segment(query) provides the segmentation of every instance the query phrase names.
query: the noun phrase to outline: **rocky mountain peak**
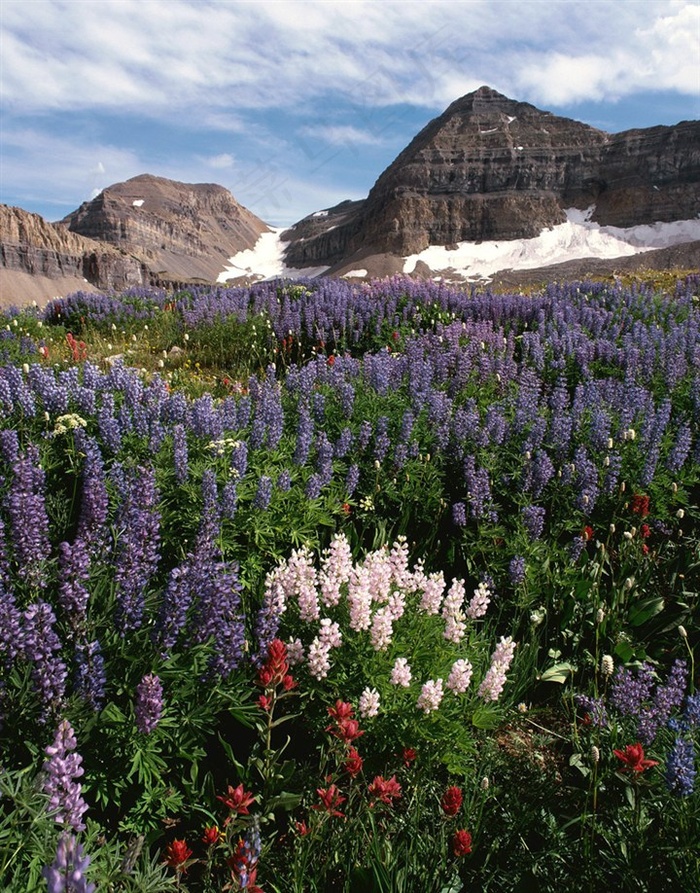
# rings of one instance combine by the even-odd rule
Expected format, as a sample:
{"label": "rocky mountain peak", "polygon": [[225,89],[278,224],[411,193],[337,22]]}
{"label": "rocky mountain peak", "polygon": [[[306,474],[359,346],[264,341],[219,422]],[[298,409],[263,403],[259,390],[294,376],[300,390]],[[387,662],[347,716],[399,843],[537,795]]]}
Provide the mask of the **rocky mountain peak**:
{"label": "rocky mountain peak", "polygon": [[147,174],[143,174],[109,187],[60,222],[72,232],[108,243],[144,258],[150,268],[163,280],[195,278],[211,281],[221,272],[227,259],[240,251],[253,247],[261,233],[269,230],[266,224],[237,202],[228,190],[216,184],[187,184]]}

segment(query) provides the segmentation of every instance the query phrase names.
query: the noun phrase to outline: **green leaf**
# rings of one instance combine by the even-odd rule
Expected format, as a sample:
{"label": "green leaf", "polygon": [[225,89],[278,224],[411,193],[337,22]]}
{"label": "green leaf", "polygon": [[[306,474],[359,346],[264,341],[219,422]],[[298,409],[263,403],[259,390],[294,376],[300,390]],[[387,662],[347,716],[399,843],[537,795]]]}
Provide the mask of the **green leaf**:
{"label": "green leaf", "polygon": [[560,662],[547,669],[540,677],[540,681],[547,682],[552,682],[562,684],[566,681],[569,675],[573,673],[574,669],[573,665],[567,662]]}
{"label": "green leaf", "polygon": [[472,716],[472,725],[476,728],[483,730],[493,729],[498,726],[501,718],[498,710],[487,705],[482,705],[477,707]]}
{"label": "green leaf", "polygon": [[656,597],[647,599],[635,605],[630,611],[628,618],[631,625],[635,626],[639,626],[663,610],[665,606],[665,601],[663,597]]}

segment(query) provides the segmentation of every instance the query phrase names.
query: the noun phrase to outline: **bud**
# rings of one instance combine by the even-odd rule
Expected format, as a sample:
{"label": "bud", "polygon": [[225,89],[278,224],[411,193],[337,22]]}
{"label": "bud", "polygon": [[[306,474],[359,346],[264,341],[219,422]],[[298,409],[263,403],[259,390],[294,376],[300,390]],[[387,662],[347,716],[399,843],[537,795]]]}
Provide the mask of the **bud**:
{"label": "bud", "polygon": [[671,490],[674,494],[677,493],[678,489],[678,487],[677,483],[673,482],[671,485]]}
{"label": "bud", "polygon": [[686,630],[684,626],[683,625],[679,625],[678,627],[678,631],[680,635],[683,639],[687,639],[688,635]]}
{"label": "bud", "polygon": [[189,334],[187,333],[186,332],[183,336],[183,340],[186,342],[190,341],[189,340]]}
{"label": "bud", "polygon": [[613,657],[608,654],[604,654],[601,660],[601,674],[604,676],[612,676],[614,669],[614,664]]}
{"label": "bud", "polygon": [[608,438],[607,444],[607,448],[610,449],[612,449],[614,444],[612,438]]}
{"label": "bud", "polygon": [[600,759],[600,753],[598,747],[593,744],[590,749],[590,758],[592,763],[597,764]]}
{"label": "bud", "polygon": [[481,781],[480,783],[480,787],[482,791],[487,791],[489,788],[490,784],[488,776],[484,776]]}
{"label": "bud", "polygon": [[24,373],[27,374],[29,373],[29,365],[26,363],[24,363],[22,367]]}
{"label": "bud", "polygon": [[627,577],[624,583],[624,588],[628,590],[631,590],[634,586],[635,582],[634,577]]}
{"label": "bud", "polygon": [[596,623],[600,625],[603,621],[605,617],[605,612],[602,607],[597,610],[596,617]]}
{"label": "bud", "polygon": [[613,534],[616,532],[616,527],[614,523],[611,523],[609,526],[609,531],[612,535]]}
{"label": "bud", "polygon": [[676,517],[679,519],[683,519],[685,514],[684,509],[680,508],[676,513]]}

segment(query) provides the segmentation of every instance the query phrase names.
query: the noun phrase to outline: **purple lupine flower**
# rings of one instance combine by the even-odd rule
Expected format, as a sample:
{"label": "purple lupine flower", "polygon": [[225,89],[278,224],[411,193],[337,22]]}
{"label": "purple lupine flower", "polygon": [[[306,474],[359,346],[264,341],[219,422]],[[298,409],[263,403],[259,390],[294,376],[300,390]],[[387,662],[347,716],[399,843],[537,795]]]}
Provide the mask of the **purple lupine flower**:
{"label": "purple lupine flower", "polygon": [[134,708],[136,729],[143,734],[149,734],[154,731],[161,718],[163,709],[163,692],[162,685],[158,676],[154,674],[148,674],[143,677],[137,688]]}
{"label": "purple lupine flower", "polygon": [[49,523],[45,502],[45,475],[39,464],[39,454],[35,445],[29,445],[22,456],[16,460],[14,476],[9,493],[5,496],[5,503],[11,523],[11,537],[15,562],[31,586],[42,588],[46,585],[45,564],[50,554],[50,544],[48,535]]}
{"label": "purple lupine flower", "polygon": [[63,542],[59,544],[59,572],[58,601],[65,613],[67,622],[74,636],[79,634],[83,629],[87,620],[87,608],[89,597],[89,593],[85,585],[89,577],[90,557],[86,544],[80,539],[76,539],[73,543]]}
{"label": "purple lupine flower", "polygon": [[82,766],[82,757],[76,752],[77,742],[74,731],[68,720],[62,719],[58,725],[53,744],[44,748],[48,759],[44,762],[42,790],[50,797],[48,807],[56,822],[80,831],[85,829],[82,817],[88,807],[83,798],[81,784],[76,780],[84,774]]}
{"label": "purple lupine flower", "polygon": [[90,857],[84,854],[83,848],[74,835],[65,833],[60,836],[55,858],[50,866],[45,866],[42,870],[42,875],[47,883],[47,893],[95,893],[96,887],[94,883],[88,883],[85,874],[90,861]]}
{"label": "purple lupine flower", "polygon": [[452,509],[452,515],[453,521],[456,526],[462,527],[466,526],[467,522],[466,507],[464,502],[460,501],[453,504]]}
{"label": "purple lupine flower", "polygon": [[360,429],[358,433],[356,442],[358,450],[361,452],[365,450],[372,436],[372,424],[366,420],[361,423]]}
{"label": "purple lupine flower", "polygon": [[297,440],[293,460],[296,465],[302,466],[306,463],[314,436],[314,422],[308,406],[305,402],[299,405],[299,418],[297,430]]}
{"label": "purple lupine flower", "polygon": [[521,516],[525,527],[531,540],[536,540],[541,537],[544,529],[544,523],[546,514],[546,510],[540,506],[528,505],[521,510]]}
{"label": "purple lupine flower", "polygon": [[173,441],[173,457],[175,476],[177,483],[181,485],[187,481],[189,473],[189,459],[186,430],[183,424],[178,423],[174,426],[172,431]]}
{"label": "purple lupine flower", "polygon": [[247,470],[248,460],[248,447],[246,441],[238,441],[232,449],[230,462],[231,466],[231,474],[233,478],[239,481],[245,476]]}
{"label": "purple lupine flower", "polygon": [[123,637],[127,631],[138,629],[142,625],[145,602],[145,591],[158,566],[160,554],[160,516],[158,505],[159,494],[155,484],[155,473],[153,468],[137,467],[125,472],[121,487],[122,504],[116,520],[117,537],[114,561],[115,568],[114,579],[117,603],[116,626]]}
{"label": "purple lupine flower", "polygon": [[14,596],[11,591],[7,590],[4,585],[0,583],[0,666],[10,666],[16,657],[22,653],[23,647],[22,615],[19,610]]}
{"label": "purple lupine flower", "polygon": [[678,736],[667,758],[666,765],[665,778],[668,789],[673,793],[681,797],[686,797],[693,793],[696,775],[695,760],[695,748],[692,740]]}
{"label": "purple lupine flower", "polygon": [[570,543],[568,551],[571,564],[576,564],[576,563],[585,549],[587,540],[584,536],[574,536]]}
{"label": "purple lupine flower", "polygon": [[334,456],[338,458],[344,458],[350,450],[354,441],[354,435],[349,427],[345,427],[342,431],[335,444],[334,449]]}
{"label": "purple lupine flower", "polygon": [[636,673],[623,667],[619,667],[613,679],[610,691],[610,702],[623,716],[635,716],[640,714],[644,705],[650,698],[654,686],[653,669],[650,663],[644,663],[638,669]]}
{"label": "purple lupine flower", "polygon": [[360,471],[357,464],[352,464],[349,468],[346,477],[345,485],[348,497],[351,497],[354,493],[360,480]]}
{"label": "purple lupine flower", "polygon": [[684,712],[684,718],[689,727],[700,727],[700,692],[696,692],[693,694],[687,696]]}
{"label": "purple lupine flower", "polygon": [[5,461],[9,466],[13,466],[18,462],[20,450],[18,432],[13,428],[8,428],[0,431],[0,454]]}
{"label": "purple lupine flower", "polygon": [[292,486],[291,475],[289,471],[285,469],[279,475],[277,479],[277,488],[282,492],[289,492]]}
{"label": "purple lupine flower", "polygon": [[323,482],[319,474],[314,473],[309,476],[305,490],[305,494],[309,500],[317,499],[320,495],[323,486]]}
{"label": "purple lupine flower", "polygon": [[657,684],[651,703],[644,707],[638,719],[638,734],[642,742],[648,744],[652,743],[659,729],[667,723],[673,710],[682,704],[685,696],[688,674],[686,661],[678,659],[673,663],[666,684]]}
{"label": "purple lupine flower", "polygon": [[280,619],[286,608],[286,596],[279,569],[268,574],[266,578],[263,600],[255,621],[255,638],[259,647],[253,657],[253,664],[258,667],[262,666],[267,657],[269,645],[278,634]]}
{"label": "purple lupine flower", "polygon": [[105,663],[98,640],[87,643],[80,643],[75,647],[74,662],[75,692],[95,711],[99,711],[104,703],[106,683]]}
{"label": "purple lupine flower", "polygon": [[509,563],[509,572],[511,584],[515,586],[522,584],[525,580],[526,576],[526,565],[525,558],[521,556],[514,556]]}
{"label": "purple lupine flower", "polygon": [[591,723],[598,728],[608,728],[608,720],[606,707],[602,698],[595,698],[582,694],[575,695],[575,702],[590,718]]}
{"label": "purple lupine flower", "polygon": [[381,464],[384,460],[391,444],[390,438],[388,434],[388,428],[389,420],[385,415],[378,418],[375,429],[375,437],[374,456],[375,460]]}
{"label": "purple lupine flower", "polygon": [[92,438],[86,438],[81,450],[86,454],[81,477],[81,503],[76,538],[84,541],[93,554],[99,554],[106,544],[106,526],[109,510],[109,499],[106,484],[106,477],[103,458],[98,443]]}
{"label": "purple lupine flower", "polygon": [[266,475],[261,475],[259,479],[256,493],[252,503],[254,508],[264,511],[268,508],[271,500],[273,484],[272,479]]}
{"label": "purple lupine flower", "polygon": [[679,428],[675,442],[669,454],[665,464],[668,471],[674,473],[680,470],[683,466],[690,452],[692,445],[692,435],[690,427],[686,422]]}
{"label": "purple lupine flower", "polygon": [[53,611],[46,602],[40,601],[30,605],[24,613],[23,631],[21,641],[21,656],[30,664],[32,681],[44,709],[39,719],[42,724],[47,720],[49,713],[60,705],[64,698],[67,669],[65,664],[58,654],[61,649],[61,642],[53,627],[56,621]]}
{"label": "purple lupine flower", "polygon": [[226,481],[222,489],[220,501],[221,517],[231,520],[235,516],[238,504],[237,482],[236,478]]}

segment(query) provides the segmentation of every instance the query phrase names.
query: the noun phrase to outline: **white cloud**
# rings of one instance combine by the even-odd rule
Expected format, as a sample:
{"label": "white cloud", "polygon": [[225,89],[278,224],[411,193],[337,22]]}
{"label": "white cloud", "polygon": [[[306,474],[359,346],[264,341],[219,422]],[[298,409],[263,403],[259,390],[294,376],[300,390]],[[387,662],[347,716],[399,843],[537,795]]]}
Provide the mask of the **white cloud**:
{"label": "white cloud", "polygon": [[233,155],[229,153],[223,153],[215,156],[202,158],[203,163],[214,169],[227,169],[233,167],[235,163],[235,159]]}
{"label": "white cloud", "polygon": [[341,146],[356,145],[380,145],[384,142],[373,133],[350,125],[314,125],[301,128],[301,134],[324,142],[333,145]]}
{"label": "white cloud", "polygon": [[2,47],[4,61],[1,90],[5,104],[16,112],[55,109],[113,109],[160,117],[184,111],[205,116],[240,116],[247,108],[303,108],[305,103],[332,93],[365,109],[406,102],[440,108],[474,85],[485,83],[531,93],[524,97],[553,102],[616,95],[651,86],[692,93],[697,87],[699,5],[671,0],[600,0],[594,3],[569,0],[508,2],[382,2],[229,2],[196,0],[3,0]]}

